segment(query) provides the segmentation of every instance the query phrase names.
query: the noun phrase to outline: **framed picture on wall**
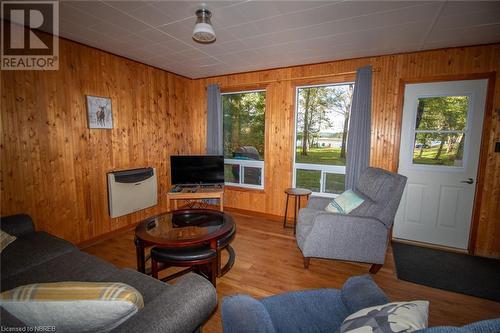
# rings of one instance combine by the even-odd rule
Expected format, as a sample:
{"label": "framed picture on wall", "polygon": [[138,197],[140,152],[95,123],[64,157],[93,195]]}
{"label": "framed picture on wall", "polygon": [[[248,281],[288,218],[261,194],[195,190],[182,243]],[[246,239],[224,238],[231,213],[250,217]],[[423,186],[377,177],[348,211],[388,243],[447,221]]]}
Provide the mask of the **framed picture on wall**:
{"label": "framed picture on wall", "polygon": [[112,107],[112,103],[110,98],[104,97],[91,96],[87,95],[86,97],[89,129],[112,129],[113,127]]}

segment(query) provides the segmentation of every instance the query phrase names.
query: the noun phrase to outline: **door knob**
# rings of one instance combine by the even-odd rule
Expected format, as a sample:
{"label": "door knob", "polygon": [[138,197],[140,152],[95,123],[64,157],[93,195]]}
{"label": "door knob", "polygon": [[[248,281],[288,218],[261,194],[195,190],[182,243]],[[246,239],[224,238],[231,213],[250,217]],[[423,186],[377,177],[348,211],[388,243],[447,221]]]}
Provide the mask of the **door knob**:
{"label": "door knob", "polygon": [[474,182],[473,178],[469,178],[466,180],[461,181],[461,183],[473,184]]}

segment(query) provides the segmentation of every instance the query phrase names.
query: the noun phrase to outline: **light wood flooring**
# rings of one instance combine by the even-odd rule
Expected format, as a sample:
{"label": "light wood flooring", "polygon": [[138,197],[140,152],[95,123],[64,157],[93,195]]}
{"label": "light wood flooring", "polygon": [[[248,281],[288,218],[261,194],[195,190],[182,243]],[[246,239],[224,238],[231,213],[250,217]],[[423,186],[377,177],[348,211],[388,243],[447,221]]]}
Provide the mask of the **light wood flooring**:
{"label": "light wood flooring", "polygon": [[[258,298],[289,291],[316,288],[340,288],[348,277],[367,273],[370,265],[329,260],[312,259],[308,270],[303,269],[303,261],[291,229],[283,229],[281,223],[262,218],[235,213],[231,213],[235,219],[237,226],[237,233],[232,245],[236,253],[236,261],[231,271],[217,281],[217,288],[219,300],[228,295],[239,294],[248,294]],[[500,317],[500,303],[479,298],[436,289],[398,280],[395,273],[392,251],[389,247],[385,265],[373,278],[393,301],[422,299],[430,301],[430,326],[443,325],[460,325],[479,320]],[[122,267],[136,267],[135,250],[133,242],[134,232],[130,230],[111,239],[102,241],[83,250]],[[220,306],[204,326],[204,333],[221,332]]]}

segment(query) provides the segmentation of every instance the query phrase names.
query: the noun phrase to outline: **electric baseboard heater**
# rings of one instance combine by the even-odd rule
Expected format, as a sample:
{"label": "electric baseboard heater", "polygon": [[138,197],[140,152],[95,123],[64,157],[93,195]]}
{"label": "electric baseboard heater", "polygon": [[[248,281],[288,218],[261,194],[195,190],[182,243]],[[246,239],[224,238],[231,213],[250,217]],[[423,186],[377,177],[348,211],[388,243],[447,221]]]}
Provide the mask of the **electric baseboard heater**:
{"label": "electric baseboard heater", "polygon": [[143,168],[139,169],[135,169],[111,172],[107,174],[108,185],[109,215],[113,218],[125,215],[153,206],[157,204],[157,180],[155,168]]}

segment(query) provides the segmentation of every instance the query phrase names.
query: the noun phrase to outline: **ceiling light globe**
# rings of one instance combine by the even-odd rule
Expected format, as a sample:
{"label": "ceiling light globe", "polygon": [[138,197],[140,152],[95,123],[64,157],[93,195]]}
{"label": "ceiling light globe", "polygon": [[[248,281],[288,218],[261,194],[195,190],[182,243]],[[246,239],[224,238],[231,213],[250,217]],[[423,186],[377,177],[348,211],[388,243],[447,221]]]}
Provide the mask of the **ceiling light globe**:
{"label": "ceiling light globe", "polygon": [[197,23],[194,28],[193,33],[193,39],[198,42],[205,43],[209,43],[215,41],[216,37],[215,32],[213,28],[210,24],[204,23]]}
{"label": "ceiling light globe", "polygon": [[198,42],[203,43],[210,43],[215,41],[216,37],[215,32],[211,23],[210,19],[212,15],[211,11],[205,7],[197,10],[196,13],[197,18],[195,26],[193,32],[193,39]]}

